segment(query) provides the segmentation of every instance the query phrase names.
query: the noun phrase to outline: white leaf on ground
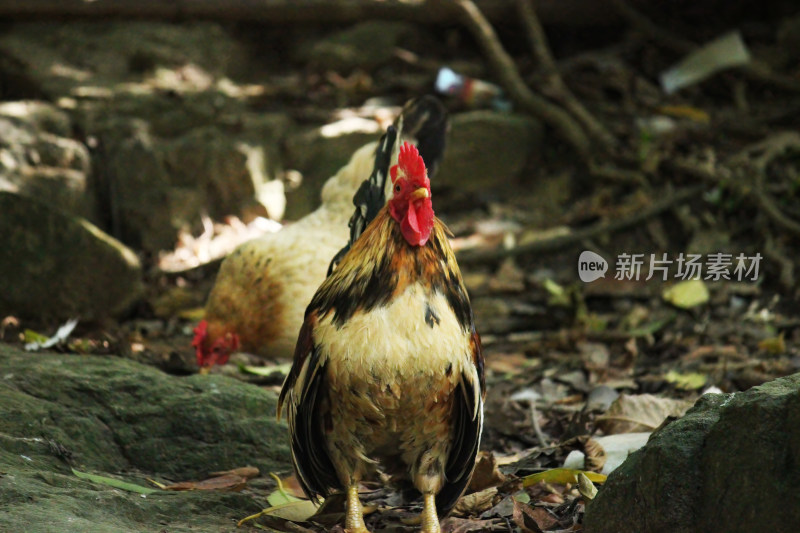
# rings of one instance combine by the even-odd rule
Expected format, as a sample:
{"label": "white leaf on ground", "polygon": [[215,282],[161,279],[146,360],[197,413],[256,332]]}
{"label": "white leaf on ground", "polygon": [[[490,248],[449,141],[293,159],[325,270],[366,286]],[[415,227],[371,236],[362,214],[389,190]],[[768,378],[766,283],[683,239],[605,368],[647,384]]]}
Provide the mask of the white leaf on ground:
{"label": "white leaf on ground", "polygon": [[670,94],[680,89],[700,82],[721,70],[732,67],[747,64],[750,60],[750,53],[742,39],[741,33],[737,30],[723,35],[697,49],[685,57],[677,64],[665,71],[660,76],[661,86],[666,93]]}
{"label": "white leaf on ground", "polygon": [[67,340],[67,339],[78,323],[78,319],[71,319],[61,326],[54,335],[43,342],[38,341],[27,343],[24,347],[26,351],[36,351],[54,346]]}
{"label": "white leaf on ground", "polygon": [[[601,471],[602,474],[607,475],[621,465],[630,454],[642,447],[646,444],[651,434],[650,432],[640,432],[636,433],[628,433],[598,437],[593,438],[604,449],[606,456],[606,461]],[[563,466],[565,468],[581,470],[584,469],[585,459],[584,453],[578,450],[572,450],[565,460]]]}

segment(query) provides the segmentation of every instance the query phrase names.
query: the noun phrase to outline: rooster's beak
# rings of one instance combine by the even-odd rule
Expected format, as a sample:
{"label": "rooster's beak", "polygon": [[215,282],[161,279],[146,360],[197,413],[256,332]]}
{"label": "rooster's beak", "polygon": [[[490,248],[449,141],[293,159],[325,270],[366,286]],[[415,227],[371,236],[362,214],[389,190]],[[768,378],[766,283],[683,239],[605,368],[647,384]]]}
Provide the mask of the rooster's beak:
{"label": "rooster's beak", "polygon": [[427,198],[430,196],[428,189],[424,187],[420,187],[412,192],[410,196],[412,200],[416,200],[420,199]]}

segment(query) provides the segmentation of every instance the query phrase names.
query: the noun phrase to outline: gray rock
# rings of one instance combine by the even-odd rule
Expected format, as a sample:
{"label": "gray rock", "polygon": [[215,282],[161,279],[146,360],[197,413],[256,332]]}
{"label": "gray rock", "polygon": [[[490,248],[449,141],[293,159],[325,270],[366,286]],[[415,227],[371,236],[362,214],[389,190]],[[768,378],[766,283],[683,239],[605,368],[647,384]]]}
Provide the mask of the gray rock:
{"label": "gray rock", "polygon": [[320,206],[320,192],[326,180],[332,176],[349,161],[354,152],[365,144],[377,140],[382,133],[380,127],[376,122],[364,119],[352,118],[298,133],[289,137],[286,143],[286,166],[299,171],[302,175],[302,185],[287,194],[286,218],[294,220],[300,218]]}
{"label": "gray rock", "polygon": [[451,116],[450,137],[440,169],[433,183],[433,187],[442,186],[453,187],[463,191],[484,191],[492,187],[501,187],[519,178],[532,153],[539,149],[543,138],[543,125],[539,121],[526,117],[512,114],[487,111],[472,111]]}
{"label": "gray rock", "polygon": [[186,67],[184,76],[202,89],[214,75],[233,76],[247,71],[243,61],[247,56],[246,51],[218,24],[207,22],[176,24],[136,21],[114,22],[89,22],[73,21],[68,24],[57,22],[17,23],[0,37],[0,52],[12,64],[19,66],[16,76],[24,79],[42,93],[54,99],[60,96],[85,93],[73,91],[79,87],[109,88],[120,82],[129,81],[151,74],[161,67],[169,68]]}
{"label": "gray rock", "polygon": [[[174,24],[145,21],[99,22],[74,21],[70,24],[41,22],[15,24],[0,36],[0,55],[12,72],[5,91],[44,95],[69,113],[69,118],[59,109],[31,103],[0,107],[0,118],[4,113],[28,120],[43,167],[69,155],[58,136],[73,129],[80,132],[91,149],[92,175],[78,187],[75,172],[37,169],[27,181],[39,199],[74,209],[129,246],[154,254],[174,247],[179,229],[201,230],[201,214],[207,213],[218,219],[231,214],[247,220],[262,214],[280,218],[286,205],[281,178],[280,145],[292,123],[285,114],[253,112],[250,99],[233,80],[253,79],[252,61],[244,44],[220,25],[208,22]],[[0,188],[27,193],[19,184],[0,173]],[[60,162],[56,168],[83,170]],[[41,190],[47,185],[56,191],[46,196]],[[0,162],[13,160],[0,150]],[[87,149],[78,143],[87,163],[89,159]]]}
{"label": "gray rock", "polygon": [[[179,228],[199,227],[202,213],[219,219],[232,214],[244,219],[266,215],[280,219],[285,203],[282,185],[276,190],[276,179],[282,168],[278,152],[279,140],[289,130],[290,122],[284,115],[226,114],[216,117],[208,110],[207,116],[198,113],[189,118],[195,107],[173,105],[173,109],[185,111],[187,120],[180,129],[176,123],[168,133],[186,130],[174,138],[164,138],[155,134],[154,124],[160,124],[161,98],[140,98],[137,107],[125,110],[115,109],[112,118],[104,118],[97,107],[87,108],[83,128],[97,141],[95,183],[99,204],[109,210],[101,219],[110,232],[128,245],[152,252],[173,248]],[[148,119],[133,118],[137,113]]]}
{"label": "gray rock", "polygon": [[45,204],[8,192],[0,192],[0,232],[4,237],[0,252],[0,315],[11,315],[49,320],[77,317],[84,319],[96,319],[123,312],[142,294],[141,267],[135,253],[84,219],[67,214]]}
{"label": "gray rock", "polygon": [[87,98],[79,100],[71,113],[78,125],[90,134],[93,129],[107,121],[110,116],[145,120],[150,126],[152,135],[161,138],[177,138],[196,128],[217,125],[234,134],[244,134],[282,131],[288,121],[284,118],[282,123],[275,113],[255,114],[248,106],[246,100],[234,98],[213,89],[202,91],[170,91],[160,90],[145,83],[134,91],[116,90],[101,98]]}
{"label": "gray rock", "polygon": [[89,198],[86,193],[87,183],[87,175],[74,169],[42,166],[25,167],[10,175],[0,176],[0,190],[18,193],[68,212],[73,214],[87,216],[92,212],[92,206]]}
{"label": "gray rock", "polygon": [[209,491],[162,492],[145,496],[77,478],[70,468],[151,487],[146,477],[165,482],[205,479],[209,473],[248,465],[258,467],[262,474],[292,470],[285,425],[275,422],[275,394],[222,376],[204,375],[175,377],[125,359],[67,354],[27,354],[0,344],[0,507],[0,530],[37,533],[61,531],[102,532],[208,532],[235,531],[235,521],[266,507],[262,494]]}
{"label": "gray rock", "polygon": [[[800,16],[788,16],[782,19],[778,27],[776,37],[777,43],[776,52],[783,53],[786,57],[786,63],[797,62],[800,58],[800,52],[798,52],[800,45],[800,38],[797,33],[800,32]],[[780,65],[784,67],[789,65]]]}
{"label": "gray rock", "polygon": [[90,158],[87,148],[80,142],[45,131],[49,129],[65,133],[64,116],[56,109],[46,104],[37,105],[31,102],[8,102],[0,106],[0,189],[25,195],[56,206],[77,215],[87,216],[92,213],[93,203],[87,194],[88,178],[90,171]]}
{"label": "gray rock", "polygon": [[[67,207],[83,202],[84,210],[75,210],[127,245],[153,253],[174,247],[179,228],[201,229],[201,212],[220,217],[231,214],[247,219],[268,213],[279,218],[285,203],[281,183],[274,179],[280,172],[279,145],[291,122],[283,115],[254,113],[232,79],[253,77],[247,49],[220,25],[207,22],[175,24],[142,21],[108,22],[78,22],[70,23],[18,23],[0,35],[0,53],[14,72],[10,83],[20,83],[25,87],[3,87],[8,90],[45,95],[67,110],[76,131],[82,132],[92,150],[93,175],[78,190],[74,173],[66,171],[37,170],[29,181],[38,198]],[[60,139],[46,138],[51,131],[61,134],[70,129],[70,119],[54,108],[29,104],[13,106],[0,105],[0,112],[28,118],[43,166],[68,154]],[[18,183],[0,174],[0,188],[27,193]],[[43,195],[41,189],[49,183],[58,193]],[[11,158],[0,151],[0,163]],[[88,164],[87,149],[79,143]],[[57,168],[77,168],[60,164]]]}
{"label": "gray rock", "polygon": [[325,69],[340,71],[348,71],[358,68],[369,70],[388,62],[393,56],[396,48],[402,41],[411,39],[415,34],[415,27],[409,23],[384,21],[370,21],[357,24],[345,30],[339,31],[308,46],[302,45],[295,55],[298,60],[308,62]]}
{"label": "gray rock", "polygon": [[169,197],[170,184],[162,155],[157,148],[157,143],[151,134],[149,124],[143,120],[114,117],[99,125],[91,133],[96,137],[98,146],[95,152],[95,187],[100,203],[108,212],[101,215],[111,234],[129,246],[153,252],[164,249],[170,249],[174,246],[177,232],[171,223]]}
{"label": "gray rock", "polygon": [[725,395],[706,395],[682,418],[667,425],[653,435],[645,447],[631,455],[609,478],[596,497],[587,507],[584,524],[586,533],[680,533],[795,532],[800,521],[800,493],[793,488],[800,477],[800,373],[740,393]]}
{"label": "gray rock", "polygon": [[[193,213],[186,213],[195,220],[199,219],[200,210],[207,209],[211,216],[218,219],[231,214],[269,215],[279,220],[284,212],[268,212],[259,201],[266,190],[266,185],[278,165],[274,147],[277,143],[269,143],[267,138],[257,139],[255,132],[249,132],[251,140],[241,135],[233,135],[215,126],[209,126],[195,129],[183,136],[162,146],[167,170],[172,185],[186,189],[197,190],[204,196]],[[187,223],[191,220],[173,221],[179,223]]]}
{"label": "gray rock", "polygon": [[31,100],[0,102],[0,116],[18,119],[29,124],[38,130],[53,134],[60,137],[70,137],[72,130],[71,122],[67,113],[48,102]]}

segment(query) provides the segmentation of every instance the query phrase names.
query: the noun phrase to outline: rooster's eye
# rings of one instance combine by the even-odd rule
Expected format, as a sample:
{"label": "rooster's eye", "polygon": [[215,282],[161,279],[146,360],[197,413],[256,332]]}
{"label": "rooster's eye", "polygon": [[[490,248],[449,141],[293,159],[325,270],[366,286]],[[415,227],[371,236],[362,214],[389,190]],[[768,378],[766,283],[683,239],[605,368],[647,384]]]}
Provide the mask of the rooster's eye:
{"label": "rooster's eye", "polygon": [[401,188],[401,186],[400,185],[396,185],[395,188],[395,192],[400,192]]}

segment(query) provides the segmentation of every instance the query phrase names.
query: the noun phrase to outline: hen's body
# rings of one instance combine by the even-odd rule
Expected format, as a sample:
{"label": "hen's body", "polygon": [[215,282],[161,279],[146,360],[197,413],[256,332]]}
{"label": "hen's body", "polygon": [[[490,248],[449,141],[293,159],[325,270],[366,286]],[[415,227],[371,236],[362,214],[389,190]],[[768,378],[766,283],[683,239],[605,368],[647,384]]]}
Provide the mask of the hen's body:
{"label": "hen's body", "polygon": [[[386,177],[392,160],[396,160],[399,137],[416,140],[429,165],[436,166],[442,156],[447,125],[445,109],[433,97],[422,97],[407,104],[396,121],[390,136],[388,131],[380,143],[376,142],[366,145],[355,152],[348,163],[334,176],[327,181],[322,191],[322,204],[316,211],[278,232],[243,244],[223,262],[207,302],[204,321],[199,326],[193,344],[197,349],[198,363],[202,366],[225,360],[232,349],[239,349],[271,358],[290,357],[295,346],[297,333],[303,321],[305,308],[326,276],[332,257],[336,263],[385,202]],[[354,224],[348,229],[348,220]],[[354,215],[354,202],[358,210]]]}
{"label": "hen's body", "polygon": [[348,242],[349,232],[347,223],[353,212],[352,195],[361,183],[371,172],[378,143],[374,142],[364,146],[354,153],[349,163],[327,181],[322,191],[322,206],[297,222],[287,226],[280,231],[242,244],[223,262],[206,305],[205,318],[208,324],[208,338],[210,342],[229,332],[235,332],[240,340],[240,348],[244,351],[270,357],[292,357],[306,306],[326,276],[329,260]]}
{"label": "hen's body", "polygon": [[281,403],[287,401],[294,461],[304,490],[312,497],[328,495],[332,490],[350,489],[380,468],[405,486],[409,483],[423,494],[434,496],[439,513],[446,513],[453,506],[469,480],[477,451],[482,422],[483,363],[469,301],[443,225],[436,219],[429,241],[423,246],[411,246],[403,239],[398,226],[385,207],[341,262],[338,269],[322,284],[309,306],[297,346],[294,365],[281,394]]}

